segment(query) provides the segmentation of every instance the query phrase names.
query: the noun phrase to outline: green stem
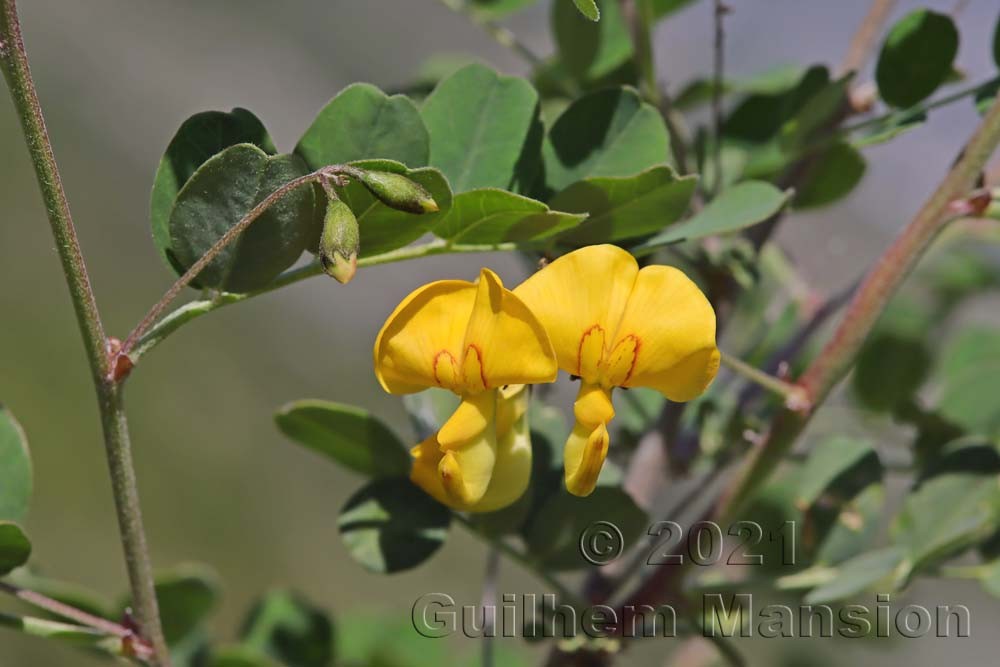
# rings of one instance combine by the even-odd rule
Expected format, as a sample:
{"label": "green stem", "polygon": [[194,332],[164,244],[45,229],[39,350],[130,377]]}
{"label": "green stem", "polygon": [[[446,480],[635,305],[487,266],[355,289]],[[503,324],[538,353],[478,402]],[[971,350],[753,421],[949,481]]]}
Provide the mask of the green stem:
{"label": "green stem", "polygon": [[579,610],[586,608],[587,604],[582,598],[571,590],[543,568],[537,566],[528,555],[516,549],[501,538],[486,534],[478,529],[467,516],[457,513],[453,513],[453,518],[466,528],[469,532],[513,561],[520,565],[543,581],[555,591],[560,597]]}
{"label": "green stem", "polygon": [[[220,293],[211,299],[192,301],[174,310],[149,328],[136,342],[129,355],[133,363],[138,363],[139,359],[181,327],[196,318],[223,307],[275,291],[323,273],[321,265],[316,261],[305,266],[285,272],[272,283],[261,290],[242,294]],[[365,267],[448,253],[476,253],[514,250],[517,246],[512,243],[474,245],[470,244],[449,244],[442,240],[435,240],[427,243],[403,248],[359,259],[358,266]]]}
{"label": "green stem", "polygon": [[721,352],[721,363],[732,371],[750,381],[784,398],[787,406],[798,406],[802,410],[803,404],[808,398],[803,388],[776,377],[756,368],[737,358]]}
{"label": "green stem", "polygon": [[815,410],[826,398],[832,389],[849,371],[862,345],[888,303],[937,234],[955,217],[950,211],[950,204],[973,189],[979,175],[1000,142],[1000,95],[998,95],[948,174],[909,224],[875,263],[855,294],[833,336],[805,372],[798,383],[805,391],[812,409],[806,411],[782,410],[776,417],[766,441],[754,451],[736,484],[720,503],[716,515],[724,522],[733,518],[770,475],[804,429]]}
{"label": "green stem", "polygon": [[108,345],[57,167],[28,63],[14,0],[0,0],[0,61],[16,107],[39,184],[89,360],[104,428],[104,436],[123,548],[142,635],[152,643],[156,665],[170,667],[170,658],[163,636],[145,539],[130,452],[126,420],[120,401],[120,388],[113,387],[109,379],[110,363]]}

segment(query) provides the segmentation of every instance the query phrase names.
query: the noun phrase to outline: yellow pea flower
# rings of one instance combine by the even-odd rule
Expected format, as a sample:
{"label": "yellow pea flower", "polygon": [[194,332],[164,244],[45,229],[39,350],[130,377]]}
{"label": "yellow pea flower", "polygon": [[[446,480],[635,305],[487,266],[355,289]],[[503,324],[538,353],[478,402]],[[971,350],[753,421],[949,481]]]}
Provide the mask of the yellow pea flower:
{"label": "yellow pea flower", "polygon": [[703,293],[681,270],[666,266],[648,266],[640,270],[636,261],[628,252],[612,245],[596,245],[576,250],[552,262],[513,290],[544,324],[555,350],[559,367],[580,378],[581,384],[574,406],[575,426],[565,445],[565,480],[568,491],[583,497],[593,492],[609,446],[607,425],[614,415],[611,396],[613,387],[647,387],[657,390],[673,401],[688,401],[700,395],[714,379],[721,359],[715,343],[716,313]]}
{"label": "yellow pea flower", "polygon": [[394,394],[413,393],[431,387],[443,387],[462,397],[458,408],[437,433],[412,449],[415,462],[410,476],[414,482],[442,503],[464,511],[492,511],[513,503],[524,493],[530,479],[531,451],[526,421],[527,392],[522,385],[554,381],[558,371],[555,355],[545,329],[523,302],[504,286],[494,272],[483,268],[476,283],[454,280],[438,281],[419,288],[406,297],[387,319],[374,344],[375,373],[384,390]]}

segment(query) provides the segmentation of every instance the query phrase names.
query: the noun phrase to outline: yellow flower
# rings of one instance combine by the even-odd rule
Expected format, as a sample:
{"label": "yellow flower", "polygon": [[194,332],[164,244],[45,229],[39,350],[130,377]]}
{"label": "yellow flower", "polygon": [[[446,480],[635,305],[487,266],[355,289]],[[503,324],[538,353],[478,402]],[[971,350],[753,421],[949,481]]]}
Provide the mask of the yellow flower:
{"label": "yellow flower", "polygon": [[715,312],[706,297],[682,271],[668,266],[648,266],[640,270],[635,259],[627,252],[610,244],[581,248],[552,262],[514,290],[544,325],[555,349],[559,367],[582,380],[574,408],[575,426],[565,445],[565,482],[570,493],[586,497],[594,490],[609,444],[607,425],[614,415],[611,396],[613,387],[647,387],[657,390],[673,401],[688,401],[702,393],[715,377],[721,359],[715,343]]}
{"label": "yellow flower", "polygon": [[513,503],[525,490],[530,479],[531,452],[526,423],[527,391],[520,385],[554,381],[557,371],[556,359],[546,332],[532,312],[487,269],[482,270],[477,283],[453,280],[435,282],[418,289],[405,298],[386,321],[374,345],[375,373],[384,389],[393,394],[413,393],[431,387],[443,387],[462,397],[459,406],[438,433],[413,448],[414,464],[410,478],[440,502],[465,511],[492,511]]}

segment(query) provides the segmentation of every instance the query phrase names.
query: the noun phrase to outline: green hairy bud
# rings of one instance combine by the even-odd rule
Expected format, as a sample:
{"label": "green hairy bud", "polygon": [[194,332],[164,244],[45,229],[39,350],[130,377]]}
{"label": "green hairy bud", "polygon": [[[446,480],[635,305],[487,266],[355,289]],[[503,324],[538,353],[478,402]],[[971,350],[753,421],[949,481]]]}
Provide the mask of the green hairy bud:
{"label": "green hairy bud", "polygon": [[330,199],[328,203],[320,242],[319,255],[324,272],[342,284],[346,284],[352,279],[356,272],[360,241],[358,221],[349,206],[338,199]]}
{"label": "green hairy bud", "polygon": [[439,208],[432,196],[424,187],[403,175],[389,172],[375,171],[363,171],[358,175],[358,179],[375,197],[388,206],[395,209],[416,214],[420,214],[437,212]]}

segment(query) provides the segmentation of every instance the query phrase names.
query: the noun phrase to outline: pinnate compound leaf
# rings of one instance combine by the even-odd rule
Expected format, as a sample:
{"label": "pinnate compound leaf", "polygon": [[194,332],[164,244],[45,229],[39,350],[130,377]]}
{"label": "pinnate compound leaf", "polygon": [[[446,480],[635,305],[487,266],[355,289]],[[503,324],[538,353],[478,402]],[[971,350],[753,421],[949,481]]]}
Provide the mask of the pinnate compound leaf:
{"label": "pinnate compound leaf", "polygon": [[[180,191],[170,217],[171,251],[182,267],[189,267],[202,257],[223,234],[236,224],[257,204],[286,183],[309,172],[298,156],[288,155],[270,156],[255,146],[241,143],[225,150],[201,166]],[[263,288],[298,259],[313,237],[314,196],[312,188],[303,186],[288,193],[266,211],[237,239],[223,250],[197,277],[198,285],[232,292],[245,292]]]}
{"label": "pinnate compound leaf", "polygon": [[282,407],[275,417],[279,429],[287,436],[303,446],[327,457],[354,471],[373,477],[406,475],[410,467],[410,459],[402,442],[381,420],[363,409],[333,402],[316,400],[304,400],[290,403]]}
{"label": "pinnate compound leaf", "polygon": [[534,177],[538,162],[537,154],[541,137],[537,93],[527,80],[501,75],[484,65],[474,64],[463,68],[441,81],[424,103],[421,114],[430,136],[430,166],[440,169],[456,193],[478,188],[495,188],[510,189],[519,184],[525,187]]}
{"label": "pinnate compound leaf", "polygon": [[592,93],[577,100],[559,116],[550,130],[543,149],[547,188],[556,192],[586,178],[632,176],[642,171],[664,163],[669,157],[669,136],[661,116],[655,108],[643,102],[635,90],[628,88],[615,88]]}
{"label": "pinnate compound leaf", "polygon": [[258,601],[244,622],[241,637],[244,649],[251,649],[256,654],[272,658],[286,667],[325,667],[331,664],[334,654],[334,626],[327,614],[300,595],[289,591],[277,590],[269,593]]}
{"label": "pinnate compound leaf", "polygon": [[584,245],[640,237],[656,232],[678,221],[688,209],[697,181],[695,176],[678,176],[671,167],[662,166],[652,168],[631,177],[595,177],[576,182],[556,195],[551,202],[553,208],[590,215],[579,227],[563,235],[563,239],[577,245]]}
{"label": "pinnate compound leaf", "polygon": [[491,244],[505,242],[522,242],[537,241],[548,238],[579,225],[586,215],[566,212],[551,209],[544,203],[499,189],[485,188],[461,193],[454,197],[451,211],[435,224],[433,232],[440,237],[454,242],[474,244]]}
{"label": "pinnate compound leaf", "polygon": [[253,144],[270,155],[278,153],[266,129],[259,119],[249,111],[241,108],[234,108],[231,112],[209,111],[196,114],[185,121],[170,142],[156,172],[151,196],[150,217],[154,243],[167,264],[180,274],[183,270],[171,255],[170,214],[179,191],[201,166],[215,155],[232,146],[244,143]]}
{"label": "pinnate compound leaf", "polygon": [[451,512],[405,478],[399,477],[373,480],[350,498],[341,511],[338,521],[340,535],[351,556],[361,565],[372,572],[387,574],[410,569],[423,563],[444,544],[451,518]]}
{"label": "pinnate compound leaf", "polygon": [[952,72],[953,62],[958,51],[959,35],[953,21],[949,16],[924,9],[918,9],[906,15],[892,27],[883,44],[876,67],[876,81],[882,98],[891,105],[902,108],[913,106],[928,97],[949,78]]}
{"label": "pinnate compound leaf", "polygon": [[27,513],[33,489],[32,465],[26,437],[22,429],[14,417],[7,409],[0,405],[0,521],[22,521]]}
{"label": "pinnate compound leaf", "polygon": [[647,254],[663,246],[684,241],[733,232],[762,222],[779,212],[787,203],[791,195],[790,191],[783,192],[771,184],[761,181],[745,181],[725,190],[708,204],[704,209],[686,221],[667,228],[647,241],[633,249],[636,255]]}
{"label": "pinnate compound leaf", "polygon": [[314,170],[324,166],[378,158],[390,159],[414,167],[426,166],[429,156],[429,136],[416,105],[404,95],[389,96],[373,85],[357,82],[345,88],[324,107],[299,141],[295,151]]}
{"label": "pinnate compound leaf", "polygon": [[0,521],[0,576],[6,575],[11,571],[25,564],[30,556],[32,547],[30,542],[20,526],[10,521]]}

